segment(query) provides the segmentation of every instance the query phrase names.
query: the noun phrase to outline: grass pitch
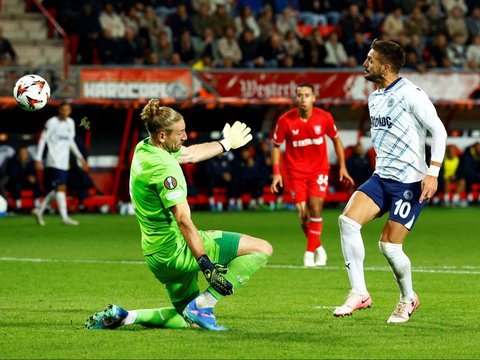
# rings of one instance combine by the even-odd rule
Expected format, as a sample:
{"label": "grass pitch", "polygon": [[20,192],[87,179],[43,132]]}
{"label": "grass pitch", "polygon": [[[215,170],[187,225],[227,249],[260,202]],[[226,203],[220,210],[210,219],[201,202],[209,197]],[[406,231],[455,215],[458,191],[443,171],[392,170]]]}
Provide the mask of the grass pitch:
{"label": "grass pitch", "polygon": [[20,216],[0,219],[0,358],[193,358],[197,359],[258,358],[294,359],[307,358],[399,358],[425,359],[480,358],[480,339],[479,312],[480,274],[479,209],[444,209],[426,208],[404,247],[412,262],[415,289],[422,303],[408,323],[397,325],[385,323],[398,301],[398,289],[386,261],[377,249],[377,243],[385,218],[373,222],[363,228],[366,251],[366,278],[373,301],[372,309],[356,312],[353,316],[339,319],[332,316],[333,307],[342,303],[348,289],[347,275],[343,268],[337,221],[340,209],[327,209],[324,213],[323,241],[329,257],[328,266],[320,269],[306,269],[302,267],[304,241],[295,212],[255,213],[193,213],[194,221],[200,229],[220,229],[243,232],[269,240],[273,244],[275,253],[268,266],[255,274],[247,285],[219,303],[216,312],[219,323],[230,328],[228,332],[217,333],[200,330],[146,329],[136,325],[111,331],[88,331],[83,328],[84,319],[112,302],[128,309],[170,306],[164,289],[152,276],[143,261],[140,246],[138,226],[134,217],[102,215],[85,215],[76,217],[82,224],[78,227],[65,227],[57,216],[46,217],[47,227],[38,227],[32,217]]}

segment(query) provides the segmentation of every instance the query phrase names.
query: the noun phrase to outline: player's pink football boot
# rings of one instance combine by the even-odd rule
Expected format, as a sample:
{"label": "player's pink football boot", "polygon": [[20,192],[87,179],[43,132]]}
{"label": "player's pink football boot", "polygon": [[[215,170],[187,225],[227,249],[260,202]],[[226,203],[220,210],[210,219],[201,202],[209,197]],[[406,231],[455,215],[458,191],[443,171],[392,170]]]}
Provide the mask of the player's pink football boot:
{"label": "player's pink football boot", "polygon": [[370,308],[372,302],[371,298],[369,294],[360,295],[352,292],[350,292],[344,304],[338,307],[334,310],[333,315],[337,317],[349,316],[354,312],[352,311],[368,308]]}
{"label": "player's pink football boot", "polygon": [[387,321],[387,323],[402,323],[407,322],[412,314],[418,307],[420,303],[417,295],[415,294],[413,302],[404,302],[400,301],[392,314]]}

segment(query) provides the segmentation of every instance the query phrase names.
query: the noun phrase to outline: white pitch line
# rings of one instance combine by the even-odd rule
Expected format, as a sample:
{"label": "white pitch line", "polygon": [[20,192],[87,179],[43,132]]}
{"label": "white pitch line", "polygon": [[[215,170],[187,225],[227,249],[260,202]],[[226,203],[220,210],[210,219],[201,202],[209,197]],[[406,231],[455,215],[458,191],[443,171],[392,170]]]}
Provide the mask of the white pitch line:
{"label": "white pitch line", "polygon": [[[25,262],[48,263],[63,263],[96,264],[114,264],[137,265],[144,265],[145,261],[135,260],[111,260],[89,259],[59,259],[37,258],[0,257],[0,261],[9,262]],[[450,266],[428,267],[420,267],[412,268],[412,272],[421,273],[450,274],[480,275],[480,266],[472,266],[466,265],[464,266]],[[289,265],[271,264],[266,266],[267,268],[278,269],[318,270],[322,270],[325,271],[332,270],[336,271],[345,269],[344,267],[338,266],[327,266],[316,268],[307,268],[303,266],[295,265]],[[364,271],[391,271],[390,267],[365,267]]]}

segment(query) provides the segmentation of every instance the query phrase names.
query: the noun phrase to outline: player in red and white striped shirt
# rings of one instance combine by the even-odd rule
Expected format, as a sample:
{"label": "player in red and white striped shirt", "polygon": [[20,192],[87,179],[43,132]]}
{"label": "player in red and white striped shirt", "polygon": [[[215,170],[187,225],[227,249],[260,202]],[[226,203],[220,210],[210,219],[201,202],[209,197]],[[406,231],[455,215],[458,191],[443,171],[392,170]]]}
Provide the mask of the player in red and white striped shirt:
{"label": "player in red and white striped shirt", "polygon": [[328,190],[328,183],[330,166],[327,153],[326,136],[330,138],[333,142],[339,165],[339,178],[341,182],[354,184],[346,168],[343,145],[339,137],[332,115],[324,110],[314,107],[315,100],[314,87],[308,83],[302,83],[296,87],[296,97],[297,107],[286,112],[279,118],[273,135],[272,161],[273,167],[273,177],[271,189],[275,193],[279,191],[279,187],[283,187],[283,179],[279,168],[281,150],[280,145],[285,142],[284,163],[293,198],[301,220],[301,224],[307,239],[307,245],[304,257],[304,266],[310,267],[326,265],[327,256],[321,242],[323,204]]}

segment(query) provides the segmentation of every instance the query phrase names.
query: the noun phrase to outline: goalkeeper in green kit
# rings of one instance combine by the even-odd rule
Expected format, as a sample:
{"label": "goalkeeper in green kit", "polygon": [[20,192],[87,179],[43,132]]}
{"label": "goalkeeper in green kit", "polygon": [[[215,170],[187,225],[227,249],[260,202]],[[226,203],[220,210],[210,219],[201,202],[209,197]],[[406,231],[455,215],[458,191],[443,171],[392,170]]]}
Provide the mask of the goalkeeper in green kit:
{"label": "goalkeeper in green kit", "polygon": [[[241,147],[251,140],[250,128],[239,122],[223,127],[223,140],[193,145],[188,147],[181,146],[187,139],[185,121],[179,113],[169,107],[161,106],[157,99],[151,99],[140,114],[150,136],[137,144],[131,166],[130,177],[130,193],[141,231],[142,250],[148,267],[159,281],[164,284],[173,307],[127,311],[116,305],[109,305],[105,310],[91,316],[85,323],[87,329],[112,329],[123,325],[138,324],[148,327],[184,328],[194,324],[209,330],[227,330],[218,324],[212,310],[220,298],[232,294],[237,288],[246,283],[252,274],[265,265],[273,250],[267,241],[244,234],[222,231],[198,231],[191,219],[191,214],[187,199],[187,186],[180,164],[203,161],[223,152]],[[198,283],[198,271],[203,273],[210,286],[200,294]]]}

